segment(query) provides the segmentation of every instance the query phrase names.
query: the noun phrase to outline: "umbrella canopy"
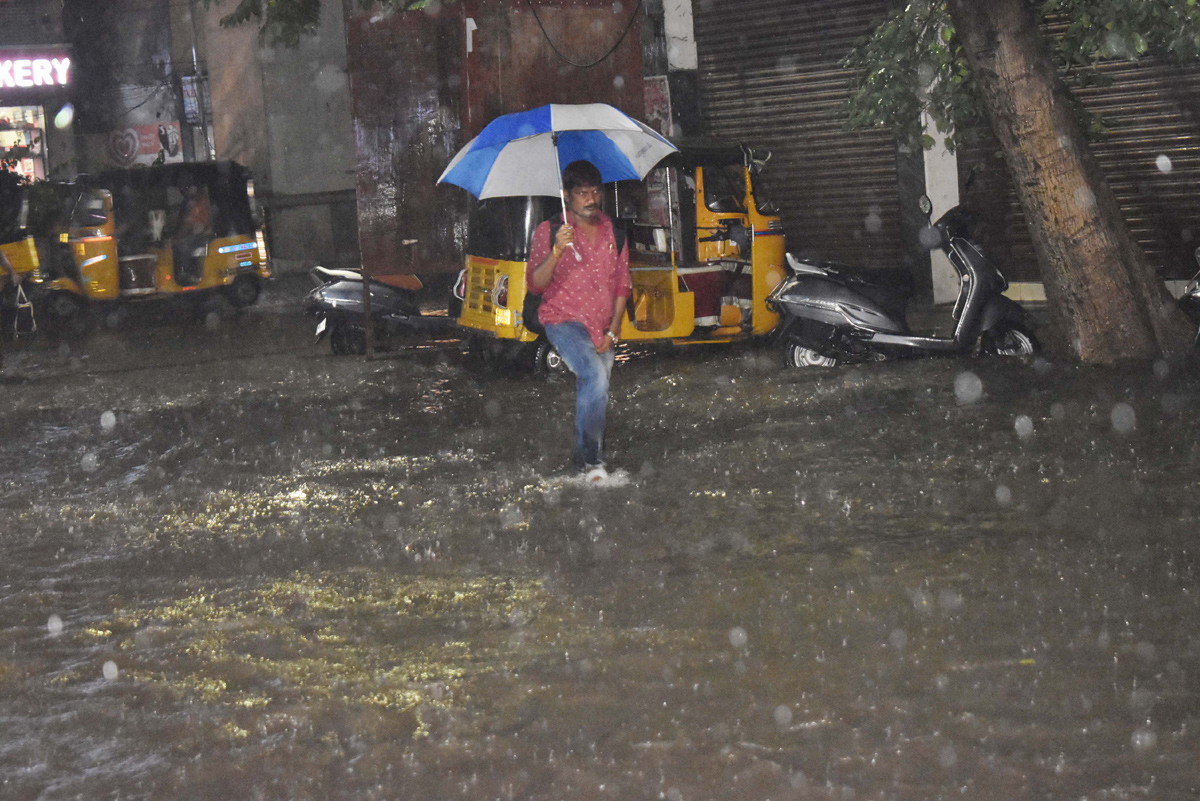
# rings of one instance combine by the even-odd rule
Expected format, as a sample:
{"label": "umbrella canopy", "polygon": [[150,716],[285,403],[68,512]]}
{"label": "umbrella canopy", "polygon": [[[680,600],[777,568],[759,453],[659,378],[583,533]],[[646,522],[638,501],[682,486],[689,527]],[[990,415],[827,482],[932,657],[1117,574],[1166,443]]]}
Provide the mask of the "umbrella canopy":
{"label": "umbrella canopy", "polygon": [[607,104],[562,105],[552,104],[527,111],[504,115],[490,122],[480,134],[457,153],[438,180],[462,187],[480,199],[513,196],[561,196],[561,166],[576,160],[587,160],[599,169],[603,181],[640,180],[664,157],[677,150],[670,142],[649,127]]}

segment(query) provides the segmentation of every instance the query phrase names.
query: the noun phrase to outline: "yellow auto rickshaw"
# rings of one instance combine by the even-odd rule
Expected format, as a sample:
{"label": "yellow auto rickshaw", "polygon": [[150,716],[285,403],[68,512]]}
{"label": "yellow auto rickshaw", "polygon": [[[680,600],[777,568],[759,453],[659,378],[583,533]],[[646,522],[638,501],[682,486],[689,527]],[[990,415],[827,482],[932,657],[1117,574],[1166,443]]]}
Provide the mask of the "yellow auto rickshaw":
{"label": "yellow auto rickshaw", "polygon": [[79,176],[61,244],[46,287],[48,312],[61,322],[71,322],[94,305],[217,292],[224,294],[235,308],[253,305],[272,272],[265,237],[263,212],[256,199],[253,181],[247,169],[233,162],[203,162],[143,167]]}
{"label": "yellow auto rickshaw", "polygon": [[[743,147],[684,143],[641,182],[609,184],[605,206],[630,248],[631,297],[620,335],[623,342],[669,341],[676,344],[729,343],[772,332],[779,317],[764,305],[768,294],[785,278],[783,229],[773,206],[763,196],[759,175],[770,154]],[[557,197],[492,198],[477,203],[468,224],[467,256],[454,293],[462,304],[457,324],[466,331],[469,351],[493,358],[527,359],[539,371],[558,369],[562,364],[545,338],[525,320],[525,269],[531,235],[540,222],[562,213]]]}

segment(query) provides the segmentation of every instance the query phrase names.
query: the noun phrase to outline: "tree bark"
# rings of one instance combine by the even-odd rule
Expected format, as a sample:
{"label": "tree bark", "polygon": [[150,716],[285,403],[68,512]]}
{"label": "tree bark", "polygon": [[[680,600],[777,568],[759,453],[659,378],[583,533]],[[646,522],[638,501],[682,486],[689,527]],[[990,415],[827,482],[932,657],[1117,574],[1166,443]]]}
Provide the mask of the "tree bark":
{"label": "tree bark", "polygon": [[1031,5],[1025,0],[947,0],[948,8],[984,100],[1031,231],[1053,319],[1068,338],[1073,353],[1083,362],[1098,363],[1181,355],[1190,347],[1194,333],[1132,234],[1092,154],[1072,108],[1067,91],[1048,54]]}

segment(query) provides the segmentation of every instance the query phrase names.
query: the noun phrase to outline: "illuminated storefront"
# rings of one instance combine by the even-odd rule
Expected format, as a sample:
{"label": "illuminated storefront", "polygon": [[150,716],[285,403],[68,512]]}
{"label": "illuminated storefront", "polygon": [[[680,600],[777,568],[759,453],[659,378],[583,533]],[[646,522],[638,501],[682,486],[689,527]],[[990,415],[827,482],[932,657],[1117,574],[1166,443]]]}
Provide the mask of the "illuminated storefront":
{"label": "illuminated storefront", "polygon": [[72,73],[72,64],[68,49],[60,44],[17,47],[0,47],[0,156],[11,163],[8,167],[32,179],[46,178],[54,167],[51,146],[60,131],[69,130],[72,122],[72,105],[68,102]]}

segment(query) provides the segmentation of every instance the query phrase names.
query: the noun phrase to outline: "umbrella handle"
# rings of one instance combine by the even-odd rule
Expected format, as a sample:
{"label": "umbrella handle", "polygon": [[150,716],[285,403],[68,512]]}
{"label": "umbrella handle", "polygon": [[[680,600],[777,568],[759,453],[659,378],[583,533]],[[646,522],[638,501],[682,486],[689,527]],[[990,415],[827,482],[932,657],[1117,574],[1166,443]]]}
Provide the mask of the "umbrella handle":
{"label": "umbrella handle", "polygon": [[[567,212],[565,200],[565,193],[562,185],[561,168],[559,157],[558,144],[558,137],[557,133],[552,133],[552,141],[556,164],[556,172],[559,181],[560,197],[562,205],[562,220],[564,225],[568,225]],[[572,242],[570,246],[577,262],[581,261],[582,257]]]}

